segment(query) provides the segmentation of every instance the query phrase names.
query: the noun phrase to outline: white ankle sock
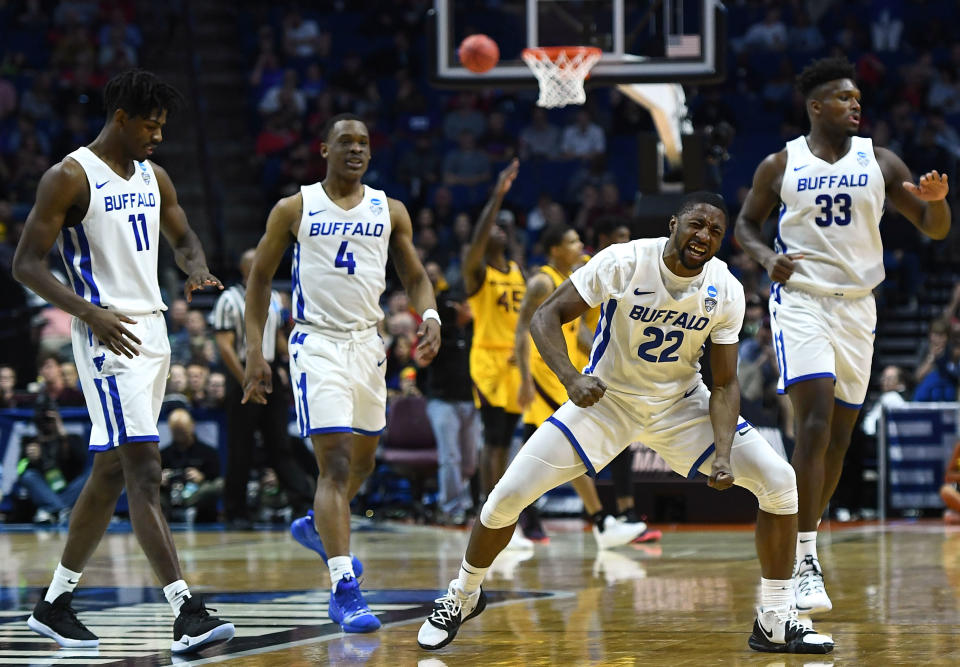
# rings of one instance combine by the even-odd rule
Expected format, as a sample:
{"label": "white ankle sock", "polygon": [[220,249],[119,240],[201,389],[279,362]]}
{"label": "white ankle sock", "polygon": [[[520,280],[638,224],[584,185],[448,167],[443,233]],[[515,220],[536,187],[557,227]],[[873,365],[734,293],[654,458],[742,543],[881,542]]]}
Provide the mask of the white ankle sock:
{"label": "white ankle sock", "polygon": [[761,607],[765,610],[776,608],[790,608],[794,606],[794,588],[792,579],[781,580],[761,578]]}
{"label": "white ankle sock", "polygon": [[804,556],[811,555],[816,560],[818,560],[817,553],[817,531],[810,531],[808,532],[798,532],[797,547],[797,561],[803,560]]}
{"label": "white ankle sock", "polygon": [[337,583],[342,579],[345,574],[355,578],[355,574],[353,570],[352,559],[349,555],[347,556],[338,556],[329,558],[327,562],[331,580],[332,589],[335,590]]}
{"label": "white ankle sock", "polygon": [[163,587],[163,592],[171,607],[175,618],[179,616],[180,610],[186,599],[191,597],[187,584],[181,579],[173,582]]}
{"label": "white ankle sock", "polygon": [[489,567],[482,568],[471,565],[464,558],[460,568],[458,580],[461,590],[468,594],[473,594],[480,586]]}
{"label": "white ankle sock", "polygon": [[78,583],[82,573],[73,571],[66,568],[59,562],[47,591],[44,597],[45,602],[53,603],[62,593],[72,593],[75,589]]}

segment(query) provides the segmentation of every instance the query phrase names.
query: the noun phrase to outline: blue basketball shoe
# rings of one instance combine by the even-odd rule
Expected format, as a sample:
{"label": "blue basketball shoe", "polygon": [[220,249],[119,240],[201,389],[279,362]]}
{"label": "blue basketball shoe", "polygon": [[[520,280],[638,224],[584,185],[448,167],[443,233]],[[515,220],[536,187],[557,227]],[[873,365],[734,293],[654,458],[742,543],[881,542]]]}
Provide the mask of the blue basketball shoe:
{"label": "blue basketball shoe", "polygon": [[[314,551],[319,554],[326,565],[328,558],[320,537],[317,532],[315,527],[313,510],[309,510],[306,516],[294,520],[291,525],[290,531],[295,540],[305,547]],[[353,571],[356,577],[360,577],[363,571],[363,566],[361,562],[355,555],[351,554]]]}
{"label": "blue basketball shoe", "polygon": [[353,633],[360,633],[373,632],[381,627],[381,623],[368,607],[360,591],[359,583],[354,576],[344,575],[342,579],[338,582],[330,598],[328,612],[330,619],[339,624],[344,632]]}

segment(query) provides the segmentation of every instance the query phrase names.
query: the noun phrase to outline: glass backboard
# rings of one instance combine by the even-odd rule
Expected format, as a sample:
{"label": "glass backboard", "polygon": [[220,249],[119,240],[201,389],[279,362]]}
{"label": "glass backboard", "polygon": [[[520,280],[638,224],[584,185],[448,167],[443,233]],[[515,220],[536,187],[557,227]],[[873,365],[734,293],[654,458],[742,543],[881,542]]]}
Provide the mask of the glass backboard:
{"label": "glass backboard", "polygon": [[[602,49],[603,55],[590,74],[588,85],[608,85],[620,83],[676,82],[685,83],[718,81],[724,77],[725,9],[718,0],[435,0],[430,16],[430,56],[433,62],[433,83],[442,87],[536,86],[536,80],[521,58],[522,49],[535,46],[594,46]],[[486,34],[498,43],[501,61],[491,70],[479,75],[463,67],[457,58],[457,47],[466,36],[478,33]]]}

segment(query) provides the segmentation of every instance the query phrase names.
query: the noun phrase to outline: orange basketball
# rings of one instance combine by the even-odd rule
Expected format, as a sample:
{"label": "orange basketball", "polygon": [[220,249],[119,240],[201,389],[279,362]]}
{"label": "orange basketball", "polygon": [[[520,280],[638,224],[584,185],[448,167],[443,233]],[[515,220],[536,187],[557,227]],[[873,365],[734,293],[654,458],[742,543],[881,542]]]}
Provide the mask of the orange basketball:
{"label": "orange basketball", "polygon": [[487,72],[495,66],[499,59],[499,49],[497,43],[487,35],[481,34],[474,34],[466,37],[461,43],[458,49],[458,57],[463,66],[475,73]]}

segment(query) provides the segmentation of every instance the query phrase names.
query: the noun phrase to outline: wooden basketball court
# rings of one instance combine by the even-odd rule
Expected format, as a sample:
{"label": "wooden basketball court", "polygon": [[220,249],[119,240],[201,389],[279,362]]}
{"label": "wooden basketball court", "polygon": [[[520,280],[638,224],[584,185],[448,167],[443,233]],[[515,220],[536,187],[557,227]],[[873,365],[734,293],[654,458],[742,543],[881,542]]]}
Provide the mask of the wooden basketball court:
{"label": "wooden basketball court", "polygon": [[385,625],[379,633],[345,636],[327,619],[328,578],[320,559],[300,546],[285,532],[177,532],[175,536],[190,588],[208,596],[208,604],[237,625],[237,638],[187,661],[171,658],[172,615],[130,531],[108,533],[85,573],[74,602],[83,621],[102,638],[99,650],[65,650],[29,631],[24,622],[57,563],[65,536],[64,532],[0,532],[0,665],[150,665],[226,663],[232,665],[483,665],[824,665],[959,664],[960,654],[960,530],[935,521],[832,526],[819,552],[835,609],[816,623],[819,630],[833,636],[837,649],[827,656],[785,656],[755,653],[746,646],[760,581],[751,526],[664,526],[663,542],[598,553],[591,535],[575,520],[548,522],[552,540],[530,552],[503,552],[485,583],[491,604],[481,616],[465,624],[455,642],[437,653],[419,650],[415,635],[433,600],[456,574],[467,538],[466,531],[394,524],[355,524],[354,549],[364,562],[366,597]]}

